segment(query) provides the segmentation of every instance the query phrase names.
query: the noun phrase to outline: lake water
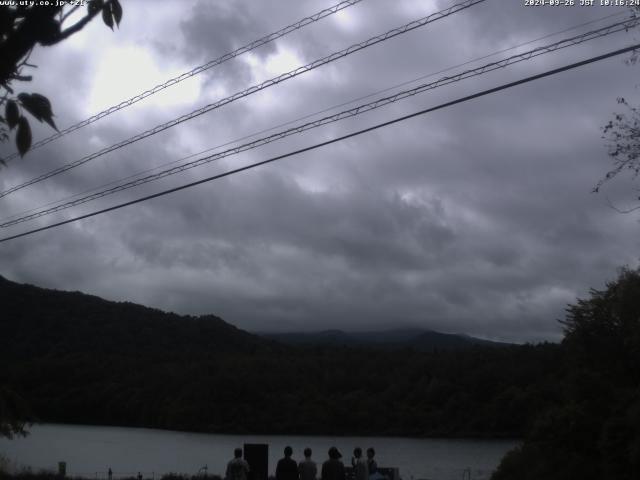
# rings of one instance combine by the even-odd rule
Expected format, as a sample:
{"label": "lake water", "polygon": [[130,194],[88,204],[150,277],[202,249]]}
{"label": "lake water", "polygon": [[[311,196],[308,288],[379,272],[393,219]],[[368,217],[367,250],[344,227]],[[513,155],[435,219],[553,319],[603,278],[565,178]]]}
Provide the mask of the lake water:
{"label": "lake water", "polygon": [[35,470],[44,469],[57,470],[58,461],[67,461],[67,474],[97,478],[104,478],[109,467],[112,469],[114,478],[141,472],[145,478],[158,478],[164,473],[173,472],[193,475],[198,473],[201,467],[207,465],[209,474],[223,474],[228,460],[233,456],[233,449],[246,443],[265,443],[269,445],[269,470],[272,474],[285,446],[290,444],[294,450],[294,459],[299,460],[305,447],[313,448],[313,459],[320,465],[327,457],[327,450],[334,445],[341,451],[345,463],[349,462],[353,448],[358,445],[365,449],[371,446],[376,449],[376,458],[380,467],[398,467],[403,480],[419,479],[440,480],[462,480],[465,469],[469,469],[473,480],[488,479],[504,454],[515,445],[515,441],[424,439],[380,437],[350,437],[234,435],[204,434],[135,428],[41,424],[32,426],[29,437],[10,440],[0,438],[0,454],[14,466],[25,466]]}

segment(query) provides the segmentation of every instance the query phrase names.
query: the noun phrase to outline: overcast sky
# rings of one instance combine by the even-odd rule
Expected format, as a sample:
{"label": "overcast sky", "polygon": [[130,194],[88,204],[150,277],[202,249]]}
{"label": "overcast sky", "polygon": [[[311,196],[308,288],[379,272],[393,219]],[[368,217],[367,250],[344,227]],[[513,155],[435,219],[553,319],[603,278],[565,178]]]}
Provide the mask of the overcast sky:
{"label": "overcast sky", "polygon": [[[623,208],[633,205],[634,184],[628,176],[610,184],[598,195],[590,191],[611,166],[601,128],[618,109],[617,96],[638,103],[638,69],[618,57],[440,111],[230,177],[70,225],[0,244],[0,274],[12,280],[50,288],[82,291],[113,300],[133,302],[185,314],[214,314],[249,331],[365,330],[402,327],[421,327],[512,341],[558,340],[565,306],[612,279],[622,265],[637,266],[640,255],[640,214],[620,215],[607,202]],[[0,217],[10,216],[414,79],[626,9],[619,7],[526,7],[523,0],[489,0],[464,11],[272,87],[0,200]],[[119,30],[112,32],[98,19],[67,42],[34,52],[34,83],[19,87],[50,97],[59,127],[68,126],[143,90],[338,2],[286,0],[254,1],[122,0],[124,16]],[[195,77],[34,152],[0,171],[2,190],[291,69],[448,6],[456,1],[365,0],[350,8]],[[1,231],[3,237],[192,181],[328,139],[490,87],[628,45],[640,38],[637,31],[615,35],[419,95],[408,100],[79,207]],[[455,69],[453,73],[620,20],[617,16]],[[36,126],[35,139],[51,134],[50,128]]]}

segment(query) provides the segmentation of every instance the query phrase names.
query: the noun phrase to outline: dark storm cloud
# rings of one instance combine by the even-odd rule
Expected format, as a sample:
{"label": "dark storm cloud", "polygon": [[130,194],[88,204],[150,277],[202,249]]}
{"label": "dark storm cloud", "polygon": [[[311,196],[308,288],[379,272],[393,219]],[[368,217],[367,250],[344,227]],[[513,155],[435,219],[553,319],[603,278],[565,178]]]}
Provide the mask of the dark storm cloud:
{"label": "dark storm cloud", "polygon": [[[600,129],[616,106],[616,95],[634,97],[634,70],[618,59],[445,110],[272,165],[3,246],[0,255],[3,276],[48,287],[77,290],[185,313],[214,313],[246,330],[366,329],[416,326],[510,340],[558,339],[564,306],[613,277],[618,266],[638,263],[637,218],[614,214],[603,197],[589,193],[608,165]],[[613,9],[524,8],[520,2],[489,1],[449,19],[359,53],[136,144],[0,204],[0,213],[6,215],[182,156],[488,53],[612,13]],[[5,187],[215,100],[217,85],[232,93],[270,75],[271,64],[291,54],[304,63],[436,10],[432,2],[405,2],[390,10],[386,1],[366,0],[339,18],[328,18],[256,52],[253,64],[240,58],[208,72],[197,104],[135,107],[52,148],[36,152],[0,180]],[[161,16],[163,36],[120,29],[117,44],[143,43],[158,64],[206,61],[329,5],[286,2],[226,2],[166,3]],[[83,213],[284,152],[606,50],[629,40],[621,36],[447,87],[354,120],[338,124],[75,210]],[[77,65],[80,85],[91,85],[93,62],[61,54],[58,65]],[[39,80],[44,88],[60,82],[65,70],[56,69],[56,75]],[[62,106],[59,116],[77,116],[77,108]],[[65,98],[83,99],[83,92],[64,92]],[[622,187],[616,184],[607,191],[613,195]],[[144,13],[132,7],[131,16]]]}
{"label": "dark storm cloud", "polygon": [[[180,27],[185,39],[184,55],[195,61],[213,59],[233,51],[249,43],[255,39],[272,32],[264,30],[265,24],[250,6],[239,2],[228,3],[200,1],[190,9],[188,19],[180,21]],[[272,44],[268,44],[256,51],[264,57],[275,49]]]}
{"label": "dark storm cloud", "polygon": [[[211,223],[212,229],[202,233],[212,235],[225,246],[232,245],[246,248],[241,255],[230,259],[244,258],[253,246],[278,245],[289,247],[323,257],[343,258],[351,268],[381,270],[391,267],[409,271],[427,266],[433,256],[442,251],[455,235],[446,222],[445,213],[436,199],[424,205],[413,205],[394,194],[383,195],[363,189],[340,192],[311,193],[302,189],[293,181],[263,171],[254,182],[249,180],[250,188],[243,188],[242,184],[224,188],[224,193],[218,193],[218,188],[212,188],[195,212],[190,204],[177,217],[177,221]],[[150,246],[136,235],[128,236],[137,255],[146,256],[145,251],[151,255],[150,263],[160,263],[169,267],[182,263],[192,267],[204,264],[201,252],[197,249],[179,255],[171,249],[162,252],[150,245],[162,243],[164,237],[155,235],[149,238]],[[210,257],[213,263],[219,261],[215,255]],[[256,209],[257,204],[267,208]]]}

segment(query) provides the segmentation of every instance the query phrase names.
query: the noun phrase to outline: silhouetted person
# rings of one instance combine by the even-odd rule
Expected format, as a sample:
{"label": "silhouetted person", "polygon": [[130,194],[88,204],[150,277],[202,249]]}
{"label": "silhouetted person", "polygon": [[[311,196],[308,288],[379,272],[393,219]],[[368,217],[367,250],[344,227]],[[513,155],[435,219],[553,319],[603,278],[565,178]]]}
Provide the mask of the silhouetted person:
{"label": "silhouetted person", "polygon": [[376,478],[380,475],[377,470],[377,463],[375,459],[374,460],[375,455],[375,451],[373,447],[367,448],[367,458],[368,476]]}
{"label": "silhouetted person", "polygon": [[299,463],[298,467],[299,479],[302,480],[316,480],[317,472],[317,466],[315,462],[311,459],[312,451],[310,448],[305,448],[304,453],[305,459]]}
{"label": "silhouetted person", "polygon": [[250,470],[249,465],[242,457],[242,453],[243,453],[241,448],[236,448],[234,451],[234,458],[228,462],[225,476],[225,480],[247,480],[247,475]]}
{"label": "silhouetted person", "polygon": [[328,452],[329,459],[322,464],[321,480],[345,480],[345,470],[344,465],[340,459],[342,456],[336,447],[331,447]]}
{"label": "silhouetted person", "polygon": [[360,447],[356,447],[353,452],[353,456],[351,460],[352,466],[354,470],[354,476],[355,480],[369,480],[368,466],[368,462],[363,458],[362,454],[362,450]]}
{"label": "silhouetted person", "polygon": [[108,480],[112,480],[112,477],[113,473],[111,468],[109,466],[108,471]]}
{"label": "silhouetted person", "polygon": [[298,466],[296,462],[291,458],[293,452],[291,447],[287,446],[284,450],[285,457],[279,460],[277,464],[276,471],[276,480],[298,480],[299,476],[298,471]]}
{"label": "silhouetted person", "polygon": [[142,480],[142,478],[143,478],[141,473],[139,472],[138,471],[137,480]]}

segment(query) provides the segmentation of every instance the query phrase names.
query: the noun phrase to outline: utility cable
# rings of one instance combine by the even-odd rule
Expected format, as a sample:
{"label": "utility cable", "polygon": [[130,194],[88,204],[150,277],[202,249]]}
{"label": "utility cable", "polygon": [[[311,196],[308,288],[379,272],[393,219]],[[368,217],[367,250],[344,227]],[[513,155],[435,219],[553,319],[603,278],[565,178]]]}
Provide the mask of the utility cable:
{"label": "utility cable", "polygon": [[118,179],[86,189],[59,199],[0,218],[0,223],[76,198],[141,176],[204,154],[257,136],[336,109],[363,100],[373,97],[439,74],[445,73],[470,64],[510,51],[574,30],[615,17],[626,15],[625,11],[619,11],[614,13],[585,22],[509,47],[433,72],[361,96],[287,121],[225,142],[168,162],[159,165],[148,169],[142,170]]}
{"label": "utility cable", "polygon": [[494,62],[425,84],[377,100],[276,133],[223,151],[134,180],[114,186],[56,206],[0,223],[0,228],[5,228],[63,210],[154,181],[233,155],[248,151],[284,138],[364,113],[430,90],[459,81],[477,76],[549,53],[632,28],[640,23],[640,18],[631,17],[627,20],[576,36],[558,41],[549,45],[543,46]]}
{"label": "utility cable", "polygon": [[329,140],[241,167],[196,181],[133,200],[59,222],[0,239],[0,244],[15,239],[109,212],[183,190],[248,170],[286,158],[310,151],[392,125],[415,117],[446,108],[501,91],[570,70],[640,49],[640,43],[620,49],[538,74],[505,84],[435,106],[406,115]]}
{"label": "utility cable", "polygon": [[509,47],[433,72],[394,85],[320,110],[287,121],[225,142],[168,162],[126,176],[103,184],[98,185],[47,203],[0,218],[0,223],[58,204],[62,203],[89,193],[104,189],[141,176],[204,154],[257,136],[336,109],[382,94],[427,78],[433,77],[482,60],[535,43],[539,41],[614,17],[617,17],[628,14],[622,10],[614,13],[558,31]]}
{"label": "utility cable", "polygon": [[10,188],[0,193],[1,198],[11,193],[42,181],[84,164],[96,158],[163,131],[216,109],[242,98],[302,74],[366,48],[442,19],[487,0],[466,0],[445,9],[391,30],[362,42],[314,61],[308,64],[272,78],[260,84],[254,86],[208,105],[134,136],[70,163],[64,165],[23,183]]}
{"label": "utility cable", "polygon": [[[109,115],[132,105],[156,93],[241,55],[249,52],[313,23],[358,3],[363,0],[345,0],[302,19],[277,31],[249,43],[229,53],[223,55],[191,70],[183,73],[134,96],[64,129],[33,144],[29,150],[32,151],[64,136],[99,120]],[[18,157],[20,153],[16,152],[3,159],[8,162]]]}

